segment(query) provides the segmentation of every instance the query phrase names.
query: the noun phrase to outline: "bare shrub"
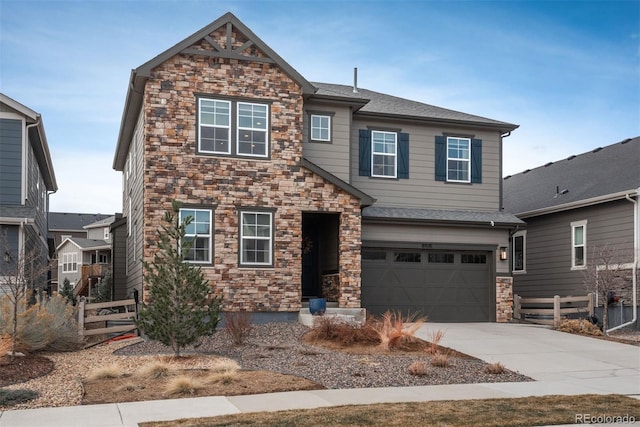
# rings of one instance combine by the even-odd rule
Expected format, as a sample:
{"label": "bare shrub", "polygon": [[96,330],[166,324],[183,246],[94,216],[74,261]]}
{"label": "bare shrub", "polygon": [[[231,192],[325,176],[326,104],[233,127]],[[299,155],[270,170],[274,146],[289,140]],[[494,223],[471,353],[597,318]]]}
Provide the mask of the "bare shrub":
{"label": "bare shrub", "polygon": [[161,361],[158,361],[145,365],[136,371],[135,376],[142,378],[155,379],[169,376],[174,372],[174,368],[169,364],[165,362]]}
{"label": "bare shrub", "polygon": [[202,384],[194,378],[185,375],[181,375],[170,379],[167,383],[165,387],[165,394],[170,395],[183,395],[194,394],[198,389],[202,388]]}
{"label": "bare shrub", "polygon": [[225,331],[235,345],[242,345],[252,330],[251,317],[251,313],[244,311],[238,312],[227,312],[224,314],[225,326]]}
{"label": "bare shrub", "polygon": [[560,331],[578,334],[587,335],[599,336],[603,335],[602,331],[597,326],[585,319],[563,319],[560,324],[556,329]]}
{"label": "bare shrub", "polygon": [[438,353],[433,355],[430,362],[432,366],[438,367],[445,368],[450,366],[450,358],[448,354],[444,353]]}
{"label": "bare shrub", "polygon": [[484,372],[491,374],[498,375],[496,374],[501,374],[505,373],[505,368],[502,364],[498,362],[494,362],[489,364],[484,367]]}
{"label": "bare shrub", "polygon": [[428,354],[436,354],[440,352],[440,343],[445,334],[445,332],[441,330],[435,330],[430,332],[429,340],[430,344],[427,350]]}
{"label": "bare shrub", "polygon": [[422,361],[414,361],[408,368],[408,372],[410,375],[419,376],[424,376],[428,374],[429,368],[426,362]]}
{"label": "bare shrub", "polygon": [[89,372],[86,378],[88,382],[89,381],[101,380],[103,379],[118,378],[123,375],[121,368],[117,365],[109,365],[97,368]]}
{"label": "bare shrub", "polygon": [[351,322],[335,316],[323,315],[325,316],[317,316],[314,320],[313,326],[307,336],[310,339],[314,341],[327,341],[336,342],[344,345],[348,345],[356,343],[363,344],[374,344],[379,342],[377,335],[370,322],[361,325],[356,322]]}

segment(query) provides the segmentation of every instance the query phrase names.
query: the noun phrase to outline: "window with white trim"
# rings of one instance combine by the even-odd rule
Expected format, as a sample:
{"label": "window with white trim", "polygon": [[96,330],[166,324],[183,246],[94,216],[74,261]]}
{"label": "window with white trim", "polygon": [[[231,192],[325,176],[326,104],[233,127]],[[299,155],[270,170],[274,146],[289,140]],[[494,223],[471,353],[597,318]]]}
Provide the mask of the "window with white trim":
{"label": "window with white trim", "polygon": [[62,269],[63,273],[69,273],[78,271],[77,262],[77,253],[62,253]]}
{"label": "window with white trim", "polygon": [[198,151],[205,153],[231,154],[230,134],[231,118],[231,101],[198,98],[199,116],[199,128]]}
{"label": "window with white trim", "polygon": [[185,261],[192,263],[208,264],[212,263],[212,211],[207,209],[183,208],[180,211],[180,221],[182,222],[191,217],[191,219],[185,230],[185,240],[191,242],[191,246],[187,253],[183,253]]}
{"label": "window with white trim", "polygon": [[447,137],[447,181],[456,182],[471,182],[470,164],[471,142],[470,138]]}
{"label": "window with white trim", "polygon": [[310,119],[310,140],[313,141],[327,142],[331,141],[331,116],[327,115],[311,114]]}
{"label": "window with white trim", "polygon": [[272,250],[273,246],[273,216],[272,212],[240,211],[240,266],[271,266],[273,262]]}
{"label": "window with white trim", "polygon": [[103,238],[104,240],[108,240],[110,237],[110,231],[108,227],[105,227],[103,230]]}
{"label": "window with white trim", "polygon": [[512,240],[512,256],[513,264],[512,269],[515,274],[517,272],[522,273],[526,272],[526,231],[519,231],[513,235]]}
{"label": "window with white trim", "polygon": [[379,131],[371,131],[372,147],[371,176],[376,177],[397,178],[397,133],[393,132]]}
{"label": "window with white trim", "polygon": [[265,158],[269,156],[269,104],[242,101],[226,100],[199,97],[197,102],[198,112],[198,153]]}
{"label": "window with white trim", "polygon": [[573,269],[582,269],[586,268],[586,238],[587,222],[586,220],[571,222],[571,225],[571,267]]}

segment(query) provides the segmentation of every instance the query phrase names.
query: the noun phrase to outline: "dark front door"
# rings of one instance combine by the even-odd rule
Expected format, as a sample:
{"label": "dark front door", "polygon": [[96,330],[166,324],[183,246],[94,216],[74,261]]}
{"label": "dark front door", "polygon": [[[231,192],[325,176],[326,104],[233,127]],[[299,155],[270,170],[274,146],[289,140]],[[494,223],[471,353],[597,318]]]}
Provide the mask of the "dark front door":
{"label": "dark front door", "polygon": [[302,230],[302,299],[313,297],[322,297],[322,275],[337,272],[339,259],[338,252],[339,214],[321,213],[303,213]]}

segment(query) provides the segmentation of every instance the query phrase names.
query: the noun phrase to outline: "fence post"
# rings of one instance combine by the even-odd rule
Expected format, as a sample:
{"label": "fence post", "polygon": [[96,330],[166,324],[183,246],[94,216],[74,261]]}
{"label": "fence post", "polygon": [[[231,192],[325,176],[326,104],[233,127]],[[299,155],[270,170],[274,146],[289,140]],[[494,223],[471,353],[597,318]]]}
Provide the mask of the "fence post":
{"label": "fence post", "polygon": [[560,296],[555,294],[554,299],[554,306],[553,310],[554,322],[553,321],[554,327],[558,327],[560,323]]}
{"label": "fence post", "polygon": [[590,317],[593,317],[594,315],[594,294],[592,293],[588,293],[588,308]]}
{"label": "fence post", "polygon": [[514,296],[514,310],[513,317],[520,320],[521,300],[521,299],[520,295],[516,294]]}
{"label": "fence post", "polygon": [[84,328],[85,302],[83,301],[79,301],[78,306],[78,325],[79,333],[80,335],[84,335]]}

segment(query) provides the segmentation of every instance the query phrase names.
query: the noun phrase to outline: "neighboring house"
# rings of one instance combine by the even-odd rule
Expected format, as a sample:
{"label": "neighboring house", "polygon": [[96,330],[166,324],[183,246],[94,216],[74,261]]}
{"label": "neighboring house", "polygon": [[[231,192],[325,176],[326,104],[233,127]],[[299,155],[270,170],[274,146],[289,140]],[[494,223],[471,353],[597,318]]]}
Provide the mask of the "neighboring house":
{"label": "neighboring house", "polygon": [[[48,219],[48,237],[54,248],[57,248],[66,238],[73,237],[87,238],[87,230],[84,228],[85,226],[110,217],[109,215],[97,214],[76,213],[56,212],[49,212]],[[51,272],[52,272],[51,278],[52,290],[54,291],[58,290],[59,283],[58,278],[58,259],[57,252],[52,260]]]}
{"label": "neighboring house", "polygon": [[502,247],[505,257],[511,231],[524,222],[501,210],[502,139],[518,126],[350,86],[308,82],[232,14],[227,14],[132,71],[113,166],[123,173],[123,219],[126,223],[126,294],[137,288],[147,298],[142,282],[142,260],[151,261],[157,246],[157,232],[173,199],[183,202],[180,218],[193,217],[186,235],[196,243],[187,260],[200,266],[216,292],[223,296],[223,309],[269,313],[270,318],[294,319],[306,299],[322,295],[343,308],[364,307],[377,314],[388,309],[419,311],[435,321],[504,321],[510,318],[512,300],[509,262],[499,256]]}
{"label": "neighboring house", "polygon": [[[0,276],[14,273],[16,260],[24,254],[24,260],[40,262],[35,271],[44,271],[52,254],[49,250],[47,239],[47,214],[49,207],[49,194],[58,190],[42,118],[39,113],[0,93],[0,248],[2,248],[0,259]],[[34,289],[47,287],[47,273],[35,278],[29,286]]]}
{"label": "neighboring house", "polygon": [[112,270],[112,252],[110,226],[115,220],[115,215],[84,226],[86,237],[66,237],[57,247],[59,289],[63,287],[64,280],[68,279],[76,295],[91,296],[94,286],[101,282]]}
{"label": "neighboring house", "polygon": [[640,136],[611,145],[555,162],[505,178],[503,183],[504,193],[504,207],[526,222],[526,229],[518,231],[512,236],[514,292],[526,297],[540,297],[585,295],[588,291],[584,284],[584,272],[588,265],[594,263],[600,266],[600,260],[594,258],[594,250],[605,245],[615,249],[619,256],[615,262],[622,262],[628,269],[620,288],[616,292],[629,306],[632,301],[632,287],[637,278],[638,259],[640,250],[640,219],[638,203],[640,188]]}

